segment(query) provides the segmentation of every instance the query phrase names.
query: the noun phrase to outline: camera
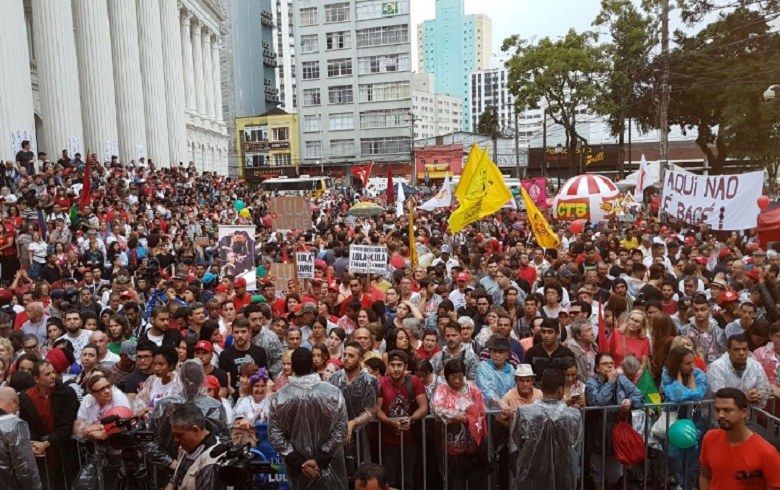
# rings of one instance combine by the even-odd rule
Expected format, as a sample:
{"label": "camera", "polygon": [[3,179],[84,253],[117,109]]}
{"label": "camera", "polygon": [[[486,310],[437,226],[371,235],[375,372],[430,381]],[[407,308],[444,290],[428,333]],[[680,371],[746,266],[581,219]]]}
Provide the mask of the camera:
{"label": "camera", "polygon": [[214,448],[212,455],[218,456],[219,475],[223,484],[229,486],[252,488],[262,488],[267,484],[272,484],[274,480],[273,475],[277,473],[270,460],[259,450],[248,445],[236,446],[219,445]]}
{"label": "camera", "polygon": [[128,450],[137,449],[142,446],[155,442],[155,433],[147,427],[146,422],[142,419],[134,417],[123,418],[116,416],[111,416],[103,418],[100,422],[106,427],[109,436],[107,442],[113,449],[122,450]]}

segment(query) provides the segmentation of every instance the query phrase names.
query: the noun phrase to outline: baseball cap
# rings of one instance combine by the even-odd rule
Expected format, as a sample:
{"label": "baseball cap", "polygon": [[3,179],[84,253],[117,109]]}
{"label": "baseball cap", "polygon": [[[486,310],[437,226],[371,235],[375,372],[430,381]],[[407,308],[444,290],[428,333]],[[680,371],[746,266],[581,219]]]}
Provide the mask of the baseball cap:
{"label": "baseball cap", "polygon": [[0,300],[3,300],[7,301],[12,299],[13,298],[13,294],[10,290],[6,289],[0,289]]}
{"label": "baseball cap", "polygon": [[720,279],[714,279],[710,284],[710,288],[715,287],[717,287],[721,289],[726,290],[728,289],[728,285],[724,280]]}
{"label": "baseball cap", "polygon": [[247,286],[247,284],[246,279],[242,277],[237,277],[233,282],[234,289],[235,288],[242,288]]}
{"label": "baseball cap", "polygon": [[450,253],[451,251],[451,249],[449,245],[447,244],[443,244],[441,247],[441,253]]}
{"label": "baseball cap", "polygon": [[213,352],[213,346],[210,341],[204,340],[199,340],[195,345],[194,351],[201,350],[203,350],[209,352]]}
{"label": "baseball cap", "polygon": [[136,360],[137,343],[133,340],[127,340],[121,343],[119,355],[121,356],[123,355],[127,357],[132,361]]}
{"label": "baseball cap", "polygon": [[215,289],[215,291],[220,293],[224,293],[228,292],[228,287],[224,284],[219,284]]}
{"label": "baseball cap", "polygon": [[215,390],[219,390],[220,387],[218,378],[216,376],[212,375],[206,375],[204,381],[204,387],[211,388]]}
{"label": "baseball cap", "polygon": [[522,378],[531,377],[535,377],[532,367],[528,364],[519,364],[516,369],[514,376]]}
{"label": "baseball cap", "polygon": [[718,257],[721,258],[725,258],[733,255],[730,249],[728,248],[722,248],[718,253]]}
{"label": "baseball cap", "polygon": [[730,303],[738,301],[738,296],[732,291],[726,291],[722,296],[720,299],[719,303],[722,304]]}
{"label": "baseball cap", "polygon": [[463,273],[458,274],[457,279],[458,282],[463,281],[468,282],[470,279],[469,275],[467,273],[461,272]]}

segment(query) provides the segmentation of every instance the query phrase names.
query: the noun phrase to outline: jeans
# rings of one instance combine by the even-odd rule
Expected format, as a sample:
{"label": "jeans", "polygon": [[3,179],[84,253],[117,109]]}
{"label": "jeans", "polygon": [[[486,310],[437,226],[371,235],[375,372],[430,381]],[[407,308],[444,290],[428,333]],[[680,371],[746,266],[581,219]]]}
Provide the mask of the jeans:
{"label": "jeans", "polygon": [[413,490],[414,486],[414,473],[417,450],[417,446],[392,446],[386,445],[380,448],[382,452],[382,465],[384,466],[391,487],[397,488],[401,490]]}
{"label": "jeans", "polygon": [[39,280],[45,264],[34,261],[30,262],[30,266],[28,274],[31,279],[35,280]]}
{"label": "jeans", "polygon": [[691,489],[694,484],[698,484],[698,473],[699,467],[698,462],[700,450],[699,444],[689,449],[680,449],[669,443],[668,448],[668,463],[670,472],[674,474],[677,485],[682,487],[685,490]]}

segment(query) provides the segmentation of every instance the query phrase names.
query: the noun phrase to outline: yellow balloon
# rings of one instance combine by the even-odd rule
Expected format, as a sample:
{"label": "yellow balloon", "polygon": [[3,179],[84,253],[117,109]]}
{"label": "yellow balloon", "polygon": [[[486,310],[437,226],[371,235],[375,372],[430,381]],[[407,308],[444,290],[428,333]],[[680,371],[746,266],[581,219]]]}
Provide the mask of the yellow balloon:
{"label": "yellow balloon", "polygon": [[249,209],[247,208],[243,208],[239,213],[239,215],[243,218],[249,218],[251,214]]}

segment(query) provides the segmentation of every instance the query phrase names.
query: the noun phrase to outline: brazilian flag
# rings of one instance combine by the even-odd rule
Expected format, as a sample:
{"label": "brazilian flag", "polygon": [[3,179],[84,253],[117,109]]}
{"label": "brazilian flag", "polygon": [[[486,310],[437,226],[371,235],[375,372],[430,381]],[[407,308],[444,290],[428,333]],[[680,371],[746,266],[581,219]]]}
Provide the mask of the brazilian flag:
{"label": "brazilian flag", "polygon": [[636,386],[643,394],[643,399],[646,404],[657,404],[661,403],[661,395],[656,386],[649,370],[645,369]]}

